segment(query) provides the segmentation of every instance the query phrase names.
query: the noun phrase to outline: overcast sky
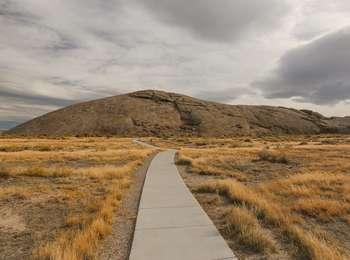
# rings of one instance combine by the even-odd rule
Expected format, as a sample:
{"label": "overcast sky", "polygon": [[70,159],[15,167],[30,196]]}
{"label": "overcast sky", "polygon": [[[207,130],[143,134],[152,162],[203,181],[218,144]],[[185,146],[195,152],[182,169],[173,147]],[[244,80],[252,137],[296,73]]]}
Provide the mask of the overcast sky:
{"label": "overcast sky", "polygon": [[23,121],[61,107],[77,102],[144,89],[159,89],[186,94],[205,99],[234,104],[267,104],[312,109],[329,116],[350,115],[350,0],[344,0],[134,0],[0,0],[0,121]]}

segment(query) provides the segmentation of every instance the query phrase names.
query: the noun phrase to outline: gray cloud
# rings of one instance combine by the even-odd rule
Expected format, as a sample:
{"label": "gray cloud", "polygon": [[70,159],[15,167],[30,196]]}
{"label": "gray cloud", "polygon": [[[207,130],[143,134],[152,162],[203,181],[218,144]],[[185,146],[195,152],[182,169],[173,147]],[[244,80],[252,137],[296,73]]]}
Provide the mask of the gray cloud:
{"label": "gray cloud", "polygon": [[281,23],[281,19],[288,12],[289,8],[285,0],[224,0],[220,1],[204,0],[147,0],[137,0],[144,4],[152,13],[156,14],[159,19],[164,22],[171,25],[176,25],[189,30],[197,36],[206,39],[217,41],[231,41],[237,39],[245,32],[253,29],[255,33],[261,29],[269,29]]}
{"label": "gray cloud", "polygon": [[347,0],[336,0],[338,1],[334,1],[333,3],[340,12],[350,12],[350,2]]}
{"label": "gray cloud", "polygon": [[316,104],[333,104],[350,99],[350,76],[349,72],[350,64],[350,54],[349,50],[350,42],[350,26],[339,31],[334,32],[310,43],[289,51],[282,57],[277,68],[273,74],[269,77],[253,83],[262,90],[265,97],[270,98],[294,98],[299,102],[310,102]]}
{"label": "gray cloud", "polygon": [[72,100],[60,98],[56,98],[48,96],[41,95],[28,93],[24,93],[17,89],[13,89],[5,87],[4,87],[2,82],[0,82],[0,97],[5,98],[9,101],[10,100],[18,102],[19,101],[25,102],[28,104],[44,105],[63,106],[71,105],[72,104],[79,101],[80,100]]}
{"label": "gray cloud", "polygon": [[[198,0],[187,1],[183,0],[56,0],[0,0],[0,121],[21,121],[82,100],[89,100],[144,89],[159,89],[191,95],[206,99],[223,102],[247,99],[252,103],[262,97],[255,93],[251,93],[250,82],[256,78],[280,56],[297,43],[292,35],[293,13],[305,0],[224,0],[220,1]],[[339,19],[323,19],[324,10],[331,10],[323,7],[321,18],[315,19],[305,32],[311,32],[311,36],[319,33],[317,24],[326,25],[327,30],[341,27],[346,21],[350,22],[350,15]],[[309,14],[302,13],[303,18],[299,22],[299,28],[306,28],[305,24]],[[328,96],[331,89],[325,85],[318,96]],[[348,87],[338,84],[339,96],[344,96]],[[316,3],[315,8],[311,10],[313,14],[319,13],[319,0],[310,0]],[[343,114],[348,110],[345,106],[333,113]],[[292,3],[291,13],[285,16],[289,9],[285,2]],[[334,16],[340,17],[338,10]],[[341,7],[344,11],[347,5]]]}
{"label": "gray cloud", "polygon": [[299,40],[308,41],[320,36],[331,32],[335,30],[343,27],[348,25],[349,21],[350,3],[348,0],[335,0],[331,1],[327,0],[309,0],[305,1],[303,5],[300,5],[300,13],[294,27],[293,31],[293,35]]}
{"label": "gray cloud", "polygon": [[8,18],[9,20],[21,23],[32,24],[33,22],[39,18],[34,15],[29,13],[24,12],[21,8],[19,4],[15,2],[13,2],[9,0],[3,0],[0,4],[0,16]]}

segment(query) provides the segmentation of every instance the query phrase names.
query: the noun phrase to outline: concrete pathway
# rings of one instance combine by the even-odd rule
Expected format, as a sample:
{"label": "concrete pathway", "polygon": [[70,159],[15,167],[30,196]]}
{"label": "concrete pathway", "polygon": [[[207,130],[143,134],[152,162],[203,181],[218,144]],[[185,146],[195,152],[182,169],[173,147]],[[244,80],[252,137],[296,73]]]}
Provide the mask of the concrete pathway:
{"label": "concrete pathway", "polygon": [[154,158],[148,170],[145,182],[139,207],[135,232],[130,256],[129,260],[225,260],[237,259],[232,252],[212,222],[188,189],[180,176],[174,163],[175,150],[169,150],[160,153]]}
{"label": "concrete pathway", "polygon": [[132,141],[135,143],[146,147],[155,149],[159,149],[160,148],[153,145],[140,141],[136,139]]}

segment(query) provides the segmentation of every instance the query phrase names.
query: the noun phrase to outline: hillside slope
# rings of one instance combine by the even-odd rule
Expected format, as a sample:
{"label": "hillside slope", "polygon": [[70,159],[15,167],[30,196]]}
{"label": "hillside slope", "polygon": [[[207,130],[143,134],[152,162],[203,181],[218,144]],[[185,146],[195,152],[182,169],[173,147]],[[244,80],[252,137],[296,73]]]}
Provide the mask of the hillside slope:
{"label": "hillside slope", "polygon": [[224,136],[270,134],[303,134],[326,133],[350,133],[350,117],[338,118],[327,118],[317,113],[311,111],[290,109],[281,107],[261,106],[240,106],[228,105],[205,101],[182,95],[160,91],[146,90],[73,105],[41,116],[7,131],[11,135],[38,136],[72,136],[95,135],[99,136],[106,135],[129,136],[178,136],[184,135],[207,136]]}

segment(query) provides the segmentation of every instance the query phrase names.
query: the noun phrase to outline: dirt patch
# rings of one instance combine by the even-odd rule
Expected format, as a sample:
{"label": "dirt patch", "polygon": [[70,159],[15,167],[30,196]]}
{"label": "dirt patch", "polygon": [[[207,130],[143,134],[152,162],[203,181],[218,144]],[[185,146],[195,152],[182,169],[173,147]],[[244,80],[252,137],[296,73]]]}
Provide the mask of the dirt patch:
{"label": "dirt patch", "polygon": [[1,208],[0,211],[0,232],[21,232],[25,231],[26,228],[25,223],[22,218],[18,214],[14,214],[10,208]]}
{"label": "dirt patch", "polygon": [[[52,241],[57,235],[59,231],[66,228],[65,220],[69,212],[74,211],[74,206],[52,195],[39,195],[31,194],[31,197],[24,196],[21,192],[44,184],[43,178],[9,178],[11,187],[16,187],[18,192],[4,198],[0,199],[0,243],[1,259],[31,259],[32,251],[36,248],[44,241]],[[5,188],[6,186],[0,184],[0,188]]]}

